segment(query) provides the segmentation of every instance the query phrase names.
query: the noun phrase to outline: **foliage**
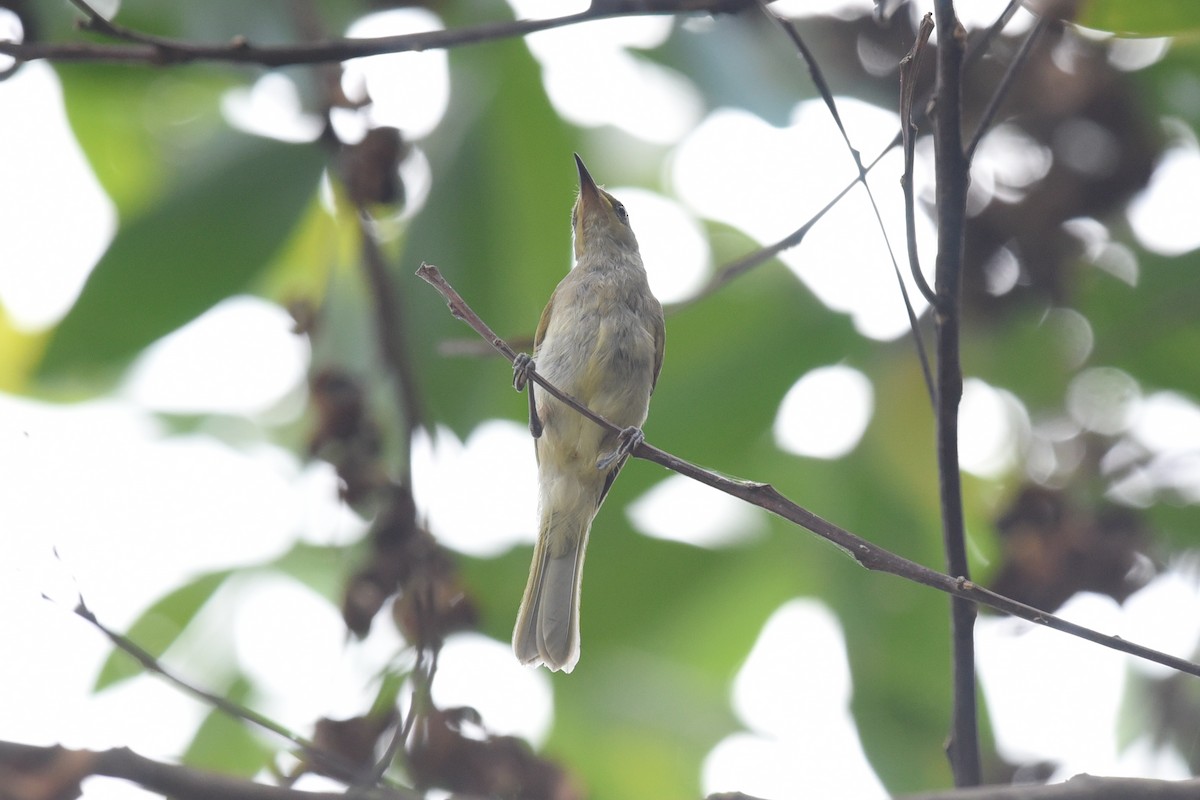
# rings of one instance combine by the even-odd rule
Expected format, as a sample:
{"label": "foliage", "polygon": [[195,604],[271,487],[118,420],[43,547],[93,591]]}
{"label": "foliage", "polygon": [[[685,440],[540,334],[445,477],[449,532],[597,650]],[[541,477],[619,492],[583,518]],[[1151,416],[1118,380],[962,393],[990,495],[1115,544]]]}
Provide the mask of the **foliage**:
{"label": "foliage", "polygon": [[[555,677],[555,728],[545,750],[574,770],[595,798],[696,796],[703,756],[740,724],[729,708],[729,684],[770,612],[792,596],[821,598],[844,626],[855,692],[853,711],[868,757],[887,785],[896,791],[943,785],[949,778],[940,746],[949,716],[946,600],[922,588],[867,574],[838,552],[773,518],[764,537],[738,547],[707,549],[652,539],[633,531],[622,509],[665,477],[646,464],[630,463],[596,524],[585,583],[585,656],[575,674]],[[34,396],[62,398],[104,393],[143,348],[231,295],[254,291],[287,306],[302,301],[324,314],[315,337],[343,325],[357,333],[323,340],[323,365],[351,365],[354,376],[370,387],[384,356],[372,350],[374,306],[344,242],[357,236],[355,214],[316,211],[320,170],[332,162],[329,151],[231,133],[218,112],[223,91],[253,82],[257,72],[210,65],[164,68],[56,64],[75,135],[121,215],[120,230],[72,309],[47,340],[24,340],[26,373],[4,380]],[[771,482],[787,496],[889,549],[935,567],[942,561],[929,403],[911,343],[869,341],[775,260],[670,315],[666,359],[645,433],[654,445],[725,473]],[[434,176],[429,196],[387,247],[425,420],[465,435],[492,417],[522,421],[525,407],[500,361],[445,357],[440,347],[468,334],[412,272],[424,261],[436,263],[493,329],[514,340],[531,334],[543,304],[568,263],[572,150],[587,154],[595,175],[670,193],[658,166],[671,152],[610,129],[584,130],[559,118],[524,40],[516,39],[451,50],[452,103],[438,130],[417,143]],[[1139,264],[1136,286],[1107,274],[1080,248],[1045,260],[1007,292],[969,298],[964,347],[965,373],[1013,393],[1034,421],[1064,418],[1071,381],[1091,367],[1113,367],[1130,375],[1144,394],[1165,389],[1200,399],[1194,311],[1200,301],[1196,251],[1171,260],[1142,249],[1118,217],[1162,148],[1157,119],[1181,116],[1195,132],[1200,113],[1174,105],[1173,80],[1193,69],[1196,47],[1186,42],[1134,75],[1104,75],[1139,98],[1113,126],[1151,130],[1121,157],[1146,165],[1119,187],[1070,186],[1109,202],[1093,208],[1063,197],[1065,182],[1030,188],[1028,196],[1053,207],[1053,224],[1094,212]],[[795,63],[738,57],[712,55],[778,34],[747,10],[697,34],[680,21],[665,45],[639,55],[686,72],[711,109],[741,98],[767,119],[783,119],[808,87]],[[839,460],[802,459],[780,450],[770,432],[783,394],[808,369],[835,363],[849,364],[869,376],[877,397],[873,419],[859,447]],[[254,41],[287,41],[288,5],[274,3],[127,3],[121,17],[126,25],[194,42],[245,33]],[[506,641],[528,565],[527,550],[458,561],[488,635]],[[901,14],[883,34],[865,22],[813,21],[839,38],[822,38],[818,54],[837,92],[893,107],[895,74],[877,78],[834,54],[862,35],[879,36],[890,46],[912,39]],[[1029,477],[1019,463],[1003,476],[968,482],[966,506],[979,577],[985,582],[1011,559],[993,525]],[[1077,432],[1076,441],[1090,456],[1040,477],[1075,504],[1094,509],[1115,478],[1097,465],[1124,435]],[[1154,35],[1196,31],[1200,18],[1190,4],[1171,4],[1177,16],[1151,15],[1159,5],[1114,2],[1089,4],[1084,22],[1104,29]],[[210,574],[160,600],[129,633],[161,653],[225,577]],[[1165,490],[1150,497],[1139,522],[1154,533],[1150,551],[1160,564],[1196,547],[1194,508]],[[191,749],[198,763],[250,775],[262,765],[261,743],[229,735],[227,720],[210,718]],[[1048,311],[1073,308],[1086,319],[1096,344],[1082,360],[1068,357]],[[716,261],[724,263],[756,246],[741,234],[709,222]],[[371,3],[318,3],[322,26],[337,32]],[[1045,210],[1016,205],[999,242],[1021,237]],[[1011,108],[1016,123],[1062,119],[1076,112]],[[302,555],[297,573],[329,595],[330,577]],[[967,103],[978,112],[997,77],[984,69]],[[66,31],[61,11],[38,8],[43,31]],[[289,70],[316,106],[317,72]],[[992,219],[982,216],[970,235],[986,252]],[[882,252],[877,284],[862,290],[895,292]],[[103,687],[129,673],[116,658],[98,681]],[[1051,82],[1048,54],[1030,65],[1033,75]],[[186,104],[176,120],[158,102],[166,95]],[[467,10],[450,3],[447,20],[469,23]],[[980,286],[990,262],[981,255],[972,265]],[[371,412],[391,427],[395,409]]]}

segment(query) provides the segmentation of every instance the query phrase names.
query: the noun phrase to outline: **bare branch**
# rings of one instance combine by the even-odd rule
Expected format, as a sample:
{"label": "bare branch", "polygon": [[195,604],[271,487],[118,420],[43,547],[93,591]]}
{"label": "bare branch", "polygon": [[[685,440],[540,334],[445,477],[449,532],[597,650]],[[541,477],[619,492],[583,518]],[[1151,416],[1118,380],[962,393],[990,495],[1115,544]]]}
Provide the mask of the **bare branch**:
{"label": "bare branch", "polygon": [[440,49],[520,37],[539,31],[613,17],[651,15],[736,13],[750,5],[750,0],[641,0],[637,2],[593,2],[589,9],[573,14],[545,19],[530,19],[491,23],[451,30],[441,30],[367,39],[337,39],[321,42],[280,45],[256,45],[239,36],[226,43],[195,43],[144,34],[109,23],[81,0],[72,0],[86,15],[85,28],[126,42],[122,44],[83,42],[50,43],[36,42],[24,43],[0,42],[0,52],[21,61],[41,60],[138,63],[157,65],[179,64],[207,61],[247,64],[271,67],[332,62],[380,54]]}
{"label": "bare branch", "polygon": [[1026,36],[1017,52],[1008,66],[999,86],[993,94],[978,123],[977,129],[966,149],[965,159],[969,168],[979,143],[989,128],[1003,100],[1007,96],[1016,76],[1026,63],[1034,45],[1048,26],[1050,17],[1044,15],[1038,18],[1037,22]]}
{"label": "bare branch", "polygon": [[1023,784],[979,787],[959,790],[903,795],[895,800],[1190,800],[1200,795],[1200,779],[1173,781],[1133,778],[1078,775],[1063,783],[1047,784]]}
{"label": "bare branch", "polygon": [[[402,453],[408,453],[411,437],[424,422],[417,382],[412,363],[405,318],[396,287],[383,253],[368,220],[366,209],[358,207],[363,267],[370,285],[375,317],[374,322],[382,359],[389,372],[396,396],[395,401],[401,416]],[[402,458],[398,466],[401,475],[409,476],[409,458]]]}
{"label": "bare branch", "polygon": [[[685,301],[671,306],[670,310],[678,310],[709,296],[737,278],[773,258],[782,252],[800,244],[811,228],[859,183],[857,176],[845,186],[805,223],[781,240],[751,252],[740,258],[721,267],[697,294]],[[900,144],[901,140],[899,131],[895,136],[865,168],[868,173],[882,160],[885,155]]]}
{"label": "bare branch", "polygon": [[835,123],[854,162],[858,175],[857,183],[861,183],[868,197],[890,258],[907,315],[931,404],[934,402],[934,387],[928,359],[918,326],[917,317],[902,276],[874,194],[867,180],[868,169],[864,167],[860,151],[854,147],[844,126],[831,90],[815,57],[804,41],[798,29],[792,21],[771,11],[765,0],[757,0],[762,12],[782,28],[796,47],[806,65],[814,85],[821,96]]}
{"label": "bare branch", "polygon": [[275,734],[300,748],[312,763],[320,765],[328,774],[335,775],[352,782],[358,779],[357,771],[337,754],[328,752],[313,743],[276,722],[254,711],[192,684],[170,671],[155,657],[129,638],[113,630],[100,621],[80,597],[73,611],[78,616],[92,625],[111,641],[113,645],[133,658],[148,672],[159,675],[188,694],[234,718],[244,721]]}
{"label": "bare branch", "polygon": [[[732,479],[690,463],[643,441],[632,453],[637,457],[654,463],[764,509],[808,530],[838,547],[868,570],[884,572],[1005,613],[1192,675],[1200,677],[1200,664],[1163,653],[1119,637],[1106,635],[988,590],[964,578],[946,575],[895,554],[826,520],[786,498],[768,484]],[[452,315],[465,322],[511,363],[517,353],[479,317],[433,265],[423,264],[417,273],[446,299]],[[619,434],[621,428],[596,414],[560,390],[532,369],[529,378],[554,396],[606,430]]]}
{"label": "bare branch", "polygon": [[[711,279],[695,296],[684,302],[672,306],[672,310],[677,310],[710,295],[728,283],[787,250],[799,245],[810,229],[848,193],[860,181],[856,177],[805,223],[783,239],[749,253],[717,270]],[[965,63],[970,64],[982,57],[994,39],[1021,6],[1021,0],[1011,0],[1010,4],[982,38],[972,43],[965,56]],[[894,137],[865,168],[866,173],[871,172],[888,152],[902,143],[903,131],[899,130]],[[913,104],[919,111],[914,121],[919,122],[927,116],[924,99],[922,102]],[[925,294],[932,304],[936,302],[928,296],[935,294],[931,291]]]}
{"label": "bare branch", "polygon": [[[937,338],[937,452],[944,548],[948,572],[969,579],[958,450],[958,419],[962,388],[960,349],[960,285],[964,250],[968,172],[962,148],[962,79],[965,33],[955,14],[953,0],[936,0],[934,6],[938,35],[936,85],[935,140],[938,229],[938,249],[935,284],[938,301],[935,311]],[[951,624],[953,667],[953,723],[946,747],[957,787],[979,785],[981,775],[977,720],[974,633],[976,606],[957,598],[951,602]]]}
{"label": "bare branch", "polygon": [[[58,746],[37,746],[0,741],[0,774],[6,790],[16,790],[19,776],[29,792],[35,792],[34,785],[43,793],[3,792],[3,797],[78,797],[78,788],[73,793],[67,786],[76,786],[90,776],[102,776],[127,780],[153,792],[184,800],[210,800],[216,796],[227,800],[345,800],[347,792],[313,792],[256,783],[182,765],[162,763],[123,748],[102,751],[72,750]],[[363,800],[420,800],[422,795],[411,790],[391,787],[360,787],[350,796]],[[63,788],[61,793],[44,793],[50,785]]]}
{"label": "bare branch", "polygon": [[902,181],[906,214],[906,232],[911,273],[918,288],[929,303],[936,308],[938,303],[937,296],[927,282],[921,270],[916,240],[915,225],[915,206],[913,182],[916,122],[913,113],[913,106],[916,80],[929,38],[933,29],[932,15],[927,13],[921,21],[916,39],[910,51],[901,62],[899,75],[900,85],[900,113],[904,155],[904,170]]}

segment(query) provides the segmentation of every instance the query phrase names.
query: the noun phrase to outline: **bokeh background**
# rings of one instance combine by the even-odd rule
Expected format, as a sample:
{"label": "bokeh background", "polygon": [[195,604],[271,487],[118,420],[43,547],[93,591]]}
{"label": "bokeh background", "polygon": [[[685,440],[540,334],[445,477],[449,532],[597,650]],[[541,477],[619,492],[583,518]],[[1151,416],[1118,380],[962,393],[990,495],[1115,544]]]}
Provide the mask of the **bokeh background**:
{"label": "bokeh background", "polygon": [[[416,659],[406,594],[361,602],[364,582],[379,578],[382,487],[410,486],[420,524],[452,558],[435,560],[457,593],[431,693],[438,708],[474,707],[465,736],[521,736],[595,798],[684,797],[735,789],[766,797],[870,796],[949,784],[942,744],[949,722],[948,600],[930,590],[869,572],[808,533],[643,461],[628,464],[594,526],[583,594],[583,660],[571,676],[520,668],[507,645],[528,565],[536,517],[533,451],[509,373],[412,273],[433,262],[499,334],[526,349],[542,307],[569,264],[574,151],[630,210],[655,291],[668,308],[666,359],[645,431],[652,444],[728,475],[770,482],[791,499],[884,547],[933,567],[942,564],[932,414],[887,245],[905,273],[896,68],[928,3],[900,4],[881,22],[868,2],[774,2],[773,10],[795,19],[830,82],[852,143],[866,158],[883,230],[862,187],[850,191],[793,249],[714,290],[720,267],[792,233],[856,178],[854,162],[790,41],[762,13],[618,18],[451,49],[273,70],[213,62],[174,66],[31,62],[0,84],[0,503],[0,739],[116,748],[252,777],[296,765],[285,742],[233,722],[136,667],[71,611],[80,595],[105,624],[130,633],[186,678],[307,734],[320,718],[354,718],[396,695],[403,706]],[[1112,1],[1083,4],[1083,24],[1053,25],[1039,38],[972,167],[964,299],[962,448],[969,547],[977,580],[1091,627],[1192,659],[1200,639],[1200,406],[1199,9]],[[1200,768],[1197,682],[1053,632],[985,614],[977,629],[989,780],[1064,778],[1079,772],[1182,778]],[[568,2],[109,2],[94,5],[129,28],[188,41],[275,43],[397,34],[580,11]],[[966,75],[969,132],[1035,18],[1021,9]],[[106,41],[76,30],[68,2],[36,2],[0,11],[10,38]],[[927,274],[933,267],[933,149],[924,126],[916,147],[917,239]],[[974,0],[958,10],[974,41],[1006,3]],[[145,794],[117,780],[90,779],[87,798],[126,798]],[[929,316],[906,276],[927,342]],[[381,292],[396,303],[381,325]]]}

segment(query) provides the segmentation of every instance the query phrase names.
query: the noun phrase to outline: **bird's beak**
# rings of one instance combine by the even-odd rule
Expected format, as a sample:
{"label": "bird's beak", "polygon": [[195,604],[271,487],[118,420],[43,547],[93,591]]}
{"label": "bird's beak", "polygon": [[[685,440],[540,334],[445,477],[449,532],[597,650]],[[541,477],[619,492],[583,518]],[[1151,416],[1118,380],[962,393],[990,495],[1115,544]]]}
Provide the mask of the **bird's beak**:
{"label": "bird's beak", "polygon": [[600,190],[592,178],[584,163],[578,154],[574,154],[579,176],[580,193],[579,200],[583,210],[588,211],[603,207]]}

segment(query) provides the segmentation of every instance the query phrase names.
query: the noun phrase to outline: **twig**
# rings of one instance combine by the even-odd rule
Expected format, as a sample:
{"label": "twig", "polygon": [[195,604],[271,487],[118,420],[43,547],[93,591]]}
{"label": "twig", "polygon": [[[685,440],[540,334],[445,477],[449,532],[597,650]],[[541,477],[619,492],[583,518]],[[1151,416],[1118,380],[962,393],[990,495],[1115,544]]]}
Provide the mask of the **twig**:
{"label": "twig", "polygon": [[[938,32],[936,87],[937,106],[934,122],[938,227],[938,249],[935,284],[938,301],[935,310],[937,341],[937,452],[943,539],[948,573],[969,579],[958,453],[958,414],[962,391],[959,318],[961,273],[964,249],[968,174],[962,146],[962,73],[965,33],[957,19],[952,0],[935,0],[935,16]],[[977,716],[974,639],[975,605],[956,598],[951,603],[951,628],[953,671],[953,721],[946,747],[957,787],[976,786],[981,779]]]}
{"label": "twig", "polygon": [[[1200,677],[1200,664],[1163,653],[1119,637],[1106,635],[988,590],[964,578],[946,575],[890,552],[830,522],[789,500],[768,484],[731,479],[687,462],[644,441],[632,454],[771,512],[808,530],[838,547],[868,570],[884,572],[1005,613],[1192,675]],[[452,315],[468,324],[473,330],[511,362],[516,356],[515,351],[482,320],[433,265],[423,264],[416,273],[445,298]],[[532,369],[529,379],[607,431],[619,433],[621,428],[601,417],[560,390]]]}
{"label": "twig", "polygon": [[114,23],[106,18],[96,10],[85,0],[69,0],[73,5],[85,15],[85,19],[77,24],[80,29],[90,31],[123,41],[159,47],[171,48],[177,43],[169,39],[139,32]]}
{"label": "twig", "polygon": [[995,22],[979,38],[968,47],[964,59],[964,66],[970,67],[987,52],[993,42],[1023,4],[1023,0],[1011,0]]}
{"label": "twig", "polygon": [[[3,789],[12,790],[17,776],[29,776],[28,790],[40,789],[42,793],[24,795],[0,792],[5,797],[73,797],[78,795],[78,784],[87,777],[102,776],[127,780],[155,793],[183,800],[210,800],[216,796],[225,800],[344,800],[349,796],[361,800],[419,800],[423,795],[411,790],[394,787],[359,787],[350,793],[306,791],[257,783],[182,765],[158,762],[125,748],[100,751],[72,750],[57,746],[38,746],[0,741],[0,774],[10,778]],[[44,793],[52,786],[63,787],[63,792],[54,794]]]}
{"label": "twig", "polygon": [[[423,414],[419,396],[416,390],[417,382],[413,369],[399,296],[383,254],[368,221],[366,210],[360,207],[358,211],[363,265],[370,286],[374,307],[375,325],[382,359],[390,373],[396,394],[397,407],[402,415],[401,423],[403,442],[399,452],[409,453],[408,445],[417,428],[423,424]],[[404,457],[398,465],[403,476],[408,477],[408,458]]]}
{"label": "twig", "polygon": [[1045,15],[1039,17],[1036,23],[1026,36],[1017,52],[1009,64],[1000,83],[990,99],[979,121],[975,132],[966,150],[965,157],[968,168],[972,162],[977,146],[989,128],[1003,100],[1007,95],[1016,76],[1027,61],[1033,46],[1048,26],[1050,17]]}
{"label": "twig", "polygon": [[[811,228],[848,193],[859,182],[856,177],[804,224],[783,239],[749,253],[717,270],[707,284],[692,298],[672,306],[670,310],[678,310],[710,295],[728,283],[773,258],[780,253],[800,244]],[[972,43],[965,56],[966,63],[972,63],[980,58],[1021,5],[1021,0],[1012,0],[1005,10],[982,38]],[[868,173],[874,169],[887,153],[902,143],[903,130],[898,130],[893,138],[865,168]],[[919,109],[916,122],[924,120],[928,114],[925,99],[920,103],[914,103],[914,108]]]}
{"label": "twig", "polygon": [[776,14],[768,6],[766,0],[757,0],[760,9],[768,18],[774,20],[785,32],[796,47],[806,65],[814,85],[821,96],[835,123],[854,162],[858,175],[857,182],[861,184],[866,192],[885,243],[906,311],[931,404],[934,400],[934,387],[928,359],[918,326],[916,313],[913,307],[876,200],[867,179],[868,170],[864,167],[860,151],[853,146],[840,116],[831,90],[815,57],[804,41],[798,29],[791,20]]}
{"label": "twig", "polygon": [[899,76],[900,88],[900,114],[904,156],[904,171],[902,179],[906,216],[906,233],[910,266],[914,281],[930,305],[936,307],[938,302],[936,294],[928,284],[921,270],[915,231],[914,170],[915,136],[917,126],[913,118],[913,103],[917,77],[930,35],[933,29],[932,15],[927,13],[921,20],[916,39],[908,54],[901,60]]}
{"label": "twig", "polygon": [[256,45],[239,36],[226,43],[212,44],[194,43],[139,33],[108,22],[81,0],[71,0],[88,17],[84,27],[128,43],[118,45],[86,42],[52,43],[33,42],[29,43],[0,42],[0,52],[22,61],[48,59],[60,62],[75,61],[101,61],[160,65],[212,61],[258,65],[272,67],[340,61],[379,54],[441,49],[525,36],[530,33],[610,17],[702,13],[734,13],[748,7],[753,0],[642,0],[636,3],[594,3],[585,11],[553,18],[517,20],[485,24],[452,30],[441,30],[367,39],[337,39],[314,43],[278,45]]}
{"label": "twig", "polygon": [[242,720],[275,734],[299,747],[313,763],[317,763],[331,773],[352,782],[358,779],[357,771],[340,756],[320,748],[311,741],[258,713],[213,693],[193,685],[166,668],[158,659],[127,637],[113,630],[100,621],[85,603],[80,596],[73,612],[93,626],[111,641],[115,647],[134,658],[145,671],[159,675],[185,692],[236,719]]}
{"label": "twig", "polygon": [[1173,781],[1137,778],[1091,776],[1085,774],[1076,776],[1063,783],[999,785],[941,792],[923,793],[899,796],[894,800],[1192,800],[1200,795],[1200,779]]}
{"label": "twig", "polygon": [[416,720],[421,714],[428,716],[433,709],[431,690],[433,678],[436,672],[438,652],[438,648],[421,646],[418,650],[417,662],[412,673],[414,684],[408,712],[397,726],[384,753],[377,762],[371,774],[370,784],[377,784],[382,778],[404,746],[414,726]]}
{"label": "twig", "polygon": [[[819,210],[802,225],[779,241],[755,250],[725,265],[716,271],[706,284],[691,298],[671,306],[669,310],[679,310],[709,296],[737,278],[773,258],[782,252],[798,245],[819,220],[840,202],[860,181],[856,176]],[[891,150],[900,145],[901,137],[899,131],[892,141],[887,144],[866,168],[869,173]]]}

